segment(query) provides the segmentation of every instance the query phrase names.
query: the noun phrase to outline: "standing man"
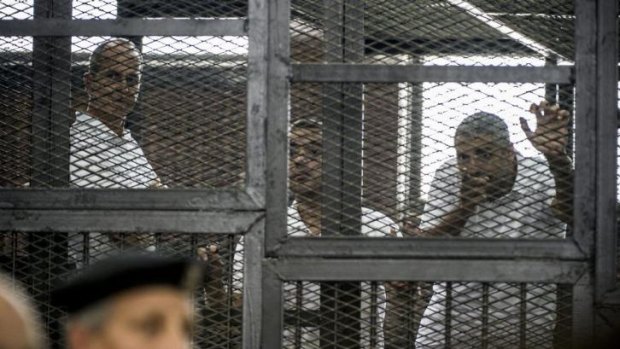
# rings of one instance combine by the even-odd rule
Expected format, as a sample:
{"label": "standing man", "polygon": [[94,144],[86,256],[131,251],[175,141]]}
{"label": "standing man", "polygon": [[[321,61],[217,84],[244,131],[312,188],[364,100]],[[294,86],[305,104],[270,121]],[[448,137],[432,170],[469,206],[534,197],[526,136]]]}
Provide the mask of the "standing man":
{"label": "standing man", "polygon": [[[70,131],[71,144],[70,167],[71,187],[111,189],[139,189],[161,187],[161,182],[148,161],[139,145],[126,127],[127,115],[133,110],[139,95],[141,79],[142,55],[132,42],[125,39],[115,38],[100,44],[93,52],[89,61],[89,70],[84,76],[85,88],[89,98],[86,112],[78,112]],[[147,247],[153,244],[152,234],[133,234],[129,235],[90,233],[89,256],[94,257],[104,256],[122,247]],[[82,235],[72,235],[73,247],[71,252],[79,265],[82,261]]]}
{"label": "standing man", "polygon": [[200,275],[197,265],[187,260],[167,258],[146,254],[117,256],[97,263],[81,271],[79,275],[57,288],[52,295],[53,304],[67,311],[66,340],[68,349],[190,349],[194,318],[191,300],[193,291]]}
{"label": "standing man", "polygon": [[[322,126],[320,120],[304,119],[296,122],[292,125],[290,140],[289,183],[295,200],[288,208],[288,235],[292,237],[320,237],[322,214],[321,210],[322,196]],[[319,348],[321,343],[320,332],[321,325],[318,314],[321,307],[321,285],[317,283],[305,282],[287,283],[284,288],[285,310],[307,315],[315,320],[311,321],[301,318],[294,319],[300,324],[285,323],[283,348]],[[386,298],[384,286],[380,284],[374,288],[370,283],[362,282],[361,287],[360,310],[360,349],[384,348],[383,325]],[[400,236],[395,223],[383,214],[368,208],[362,208],[361,223],[362,236],[379,237]],[[239,281],[243,279],[243,238],[237,244],[234,259],[234,280]],[[198,253],[204,261],[210,262],[212,270],[219,259],[216,250],[203,249]],[[225,294],[217,291],[219,287],[206,287],[207,299],[217,300],[217,294]],[[241,283],[237,282],[234,289],[241,289]],[[240,298],[235,302],[240,305]]]}
{"label": "standing man", "polygon": [[[448,161],[437,170],[422,220],[421,233],[427,236],[452,236],[474,238],[560,239],[564,237],[565,223],[570,223],[572,215],[572,194],[573,176],[572,163],[566,151],[569,112],[543,102],[530,108],[536,116],[537,128],[533,132],[522,118],[522,129],[534,147],[544,155],[545,159],[526,158],[517,152],[511,143],[507,125],[499,116],[482,112],[467,117],[457,128],[455,138],[456,158]],[[552,348],[555,317],[556,298],[555,285],[528,284],[524,286],[504,283],[485,284],[464,282],[460,283],[435,283],[433,296],[424,313],[416,340],[416,348],[444,348],[449,343],[454,347],[519,348],[522,339],[527,348]]]}

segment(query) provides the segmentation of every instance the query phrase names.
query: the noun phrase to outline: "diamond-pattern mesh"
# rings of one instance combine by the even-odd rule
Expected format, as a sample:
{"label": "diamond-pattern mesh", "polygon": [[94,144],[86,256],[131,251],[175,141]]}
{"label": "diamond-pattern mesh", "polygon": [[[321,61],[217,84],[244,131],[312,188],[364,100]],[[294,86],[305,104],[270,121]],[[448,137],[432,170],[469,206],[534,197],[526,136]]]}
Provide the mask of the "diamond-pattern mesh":
{"label": "diamond-pattern mesh", "polygon": [[59,344],[63,337],[63,328],[57,320],[63,319],[63,312],[49,305],[49,292],[59,281],[71,276],[87,265],[105,258],[111,258],[118,253],[140,250],[151,250],[163,255],[190,257],[203,261],[205,268],[204,280],[196,290],[194,302],[195,316],[194,342],[197,348],[241,348],[241,306],[242,280],[232,271],[241,267],[235,266],[234,253],[236,241],[235,236],[219,234],[115,233],[45,234],[12,233],[0,233],[0,270],[8,275],[11,280],[21,282],[34,299],[53,344]]}
{"label": "diamond-pattern mesh", "polygon": [[283,348],[521,348],[548,348],[565,346],[570,332],[570,296],[564,285],[542,284],[452,282],[446,283],[420,282],[368,282],[346,283],[297,281],[284,283],[285,324],[283,338]]}
{"label": "diamond-pattern mesh", "polygon": [[[573,115],[573,86],[555,84],[435,82],[397,83],[318,83],[294,81],[291,86],[291,120],[289,178],[291,194],[287,232],[292,237],[341,235],[486,238],[557,239],[564,238],[572,200]],[[453,282],[446,285],[432,282],[344,283],[285,282],[284,348],[547,348],[565,346],[570,333],[570,285]],[[568,63],[573,59],[572,3],[557,1],[534,4],[530,1],[387,1],[293,1],[291,8],[291,58],[294,63],[413,65],[440,66],[495,66],[538,67]]]}
{"label": "diamond-pattern mesh", "polygon": [[[291,41],[294,61],[302,63],[331,62],[338,45],[339,38],[346,37],[350,40],[341,49],[340,54],[364,57],[357,63],[394,64],[411,64],[411,57],[421,57],[431,55],[457,55],[461,57],[481,56],[502,58],[506,56],[542,56],[553,55],[564,60],[572,60],[574,55],[574,10],[572,1],[562,0],[542,2],[531,0],[510,1],[506,0],[492,1],[438,0],[411,1],[401,0],[355,1],[332,1],[320,2],[304,0],[292,1]],[[478,61],[480,65],[490,65],[486,59]],[[494,65],[504,65],[501,58]],[[525,61],[520,65],[529,65]]]}
{"label": "diamond-pattern mesh", "polygon": [[[158,37],[152,36],[123,38],[99,37],[42,38],[1,36],[0,44],[0,187],[25,189],[43,187],[111,189],[178,188],[214,188],[240,186],[245,169],[246,127],[246,77],[248,38],[243,36]],[[196,323],[193,341],[196,348],[239,348],[241,344],[241,304],[242,280],[234,273],[236,236],[216,233],[188,234],[138,232],[124,233],[104,233],[94,230],[81,233],[0,232],[0,269],[13,280],[21,282],[33,296],[53,348],[63,346],[64,313],[50,305],[49,292],[59,280],[67,278],[86,266],[124,251],[145,250],[200,259],[207,265],[205,280],[196,290],[194,300]],[[34,19],[51,16],[70,19],[165,18],[247,18],[247,1],[186,1],[182,2],[109,0],[73,1],[71,12],[60,14],[59,5],[52,8],[40,2],[35,12],[34,1],[9,1],[0,3],[0,20]]]}
{"label": "diamond-pattern mesh", "polygon": [[[569,211],[572,191],[571,165],[557,159],[546,146],[560,144],[562,159],[574,156],[571,118],[556,124],[546,116],[564,116],[538,102],[544,98],[573,114],[573,85],[497,83],[321,83],[293,82],[291,86],[288,236],[442,237],[556,239],[566,236],[563,212]],[[0,188],[59,187],[108,189],[181,188],[213,188],[241,186],[245,171],[247,37],[167,37],[143,36],[103,49],[102,60],[90,61],[92,52],[110,37],[71,37],[69,53],[65,49],[68,38],[0,37]],[[284,348],[530,348],[565,347],[571,331],[571,285],[414,281],[366,282],[296,282],[284,283]],[[292,0],[290,17],[291,63],[463,66],[538,66],[570,64],[574,57],[574,12],[572,0],[466,0],[332,0],[322,1]],[[194,345],[200,348],[238,348],[241,344],[241,294],[243,287],[243,239],[220,234],[100,233],[95,231],[76,234],[0,233],[0,260],[4,271],[26,284],[38,303],[52,340],[59,344],[61,312],[49,306],[47,295],[53,281],[119,251],[144,249],[202,259],[207,264],[207,280],[196,292],[197,326]],[[247,18],[248,1],[228,0],[172,1],[104,0],[73,0],[71,19],[162,18]],[[33,1],[6,1],[0,3],[0,20],[33,19]],[[506,127],[487,117],[455,136],[466,117],[482,112],[499,115]],[[520,124],[523,117],[534,133],[529,140]],[[496,137],[495,127],[510,138]]]}
{"label": "diamond-pattern mesh", "polygon": [[[135,48],[122,47],[141,56],[138,64],[124,53],[109,46],[110,37],[72,37],[70,59],[66,39],[39,39],[34,43],[31,37],[0,37],[2,75],[0,97],[2,119],[0,123],[2,169],[0,183],[2,187],[72,187],[137,189],[146,188],[211,188],[241,185],[245,168],[246,73],[248,42],[247,37],[164,37],[147,36],[130,38]],[[187,2],[184,12],[163,2],[150,13],[142,2],[119,2],[106,0],[91,2],[78,1],[73,4],[73,17],[79,19],[107,19],[119,17],[241,17],[247,12],[247,4],[243,2],[229,2],[210,7]],[[25,2],[9,3],[0,6],[1,19],[27,19],[33,16],[32,5]],[[106,45],[105,53],[114,51],[103,64],[89,65],[91,54],[102,45]],[[58,90],[57,94],[49,95],[50,86]],[[92,67],[101,67],[103,71],[91,72]],[[130,87],[122,92],[124,83]]]}
{"label": "diamond-pattern mesh", "polygon": [[[456,162],[455,139],[456,129],[468,116],[481,112],[495,113],[505,121],[507,133],[517,153],[508,153],[497,147],[490,150],[488,156],[516,156],[517,163],[502,165],[498,162],[480,166],[478,172],[487,171],[486,176],[501,176],[501,166],[517,166],[512,188],[502,196],[512,193],[507,197],[487,201],[480,209],[484,211],[458,236],[482,238],[563,238],[565,224],[549,215],[549,220],[541,215],[550,212],[556,184],[543,155],[533,145],[521,128],[520,119],[524,118],[534,129],[537,116],[528,112],[531,102],[545,94],[544,84],[429,83],[419,84],[364,84],[363,97],[346,92],[344,102],[328,92],[335,88],[333,84],[293,83],[291,96],[293,121],[291,137],[290,187],[295,200],[290,209],[289,234],[300,236],[299,209],[300,200],[320,207],[322,200],[338,198],[338,176],[342,176],[343,185],[353,187],[360,179],[351,179],[355,160],[346,157],[342,161],[344,174],[326,168],[325,152],[337,146],[339,139],[350,144],[360,144],[363,159],[361,163],[362,225],[369,230],[364,235],[392,235],[393,222],[399,222],[404,234],[411,235],[422,218],[422,213],[427,200],[425,223],[433,225],[459,203],[461,181]],[[364,111],[363,132],[355,138],[349,136],[352,122],[360,116],[336,109],[350,107],[347,103],[354,103]],[[331,134],[326,138],[324,120],[336,116],[345,119],[344,131],[349,133],[339,138]],[[569,174],[559,179],[561,184],[572,184]],[[566,140],[566,154],[572,156],[572,142]],[[352,203],[344,202],[344,209],[353,209],[356,203],[353,198]],[[459,149],[470,152],[468,139]],[[323,206],[327,215],[335,213],[331,206]],[[307,120],[318,120],[317,125],[305,125]],[[483,148],[495,143],[486,141],[481,144]],[[323,198],[319,195],[323,187],[326,191]],[[488,185],[503,185],[496,182]]]}

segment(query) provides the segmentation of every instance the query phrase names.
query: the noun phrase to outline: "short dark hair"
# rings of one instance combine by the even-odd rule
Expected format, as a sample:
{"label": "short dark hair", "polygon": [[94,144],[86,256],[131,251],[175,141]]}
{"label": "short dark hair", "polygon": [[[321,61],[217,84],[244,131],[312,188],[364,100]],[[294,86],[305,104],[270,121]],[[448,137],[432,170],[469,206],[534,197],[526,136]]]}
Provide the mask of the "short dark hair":
{"label": "short dark hair", "polygon": [[493,139],[493,143],[503,147],[510,147],[512,144],[510,140],[510,136],[507,124],[497,115],[485,112],[479,112],[465,118],[458,126],[456,132],[456,137],[467,137],[469,138],[481,135],[490,135]]}
{"label": "short dark hair", "polygon": [[90,57],[89,62],[89,71],[92,75],[98,73],[102,64],[103,58],[103,53],[107,48],[109,46],[113,44],[126,46],[136,51],[139,55],[141,62],[142,60],[142,56],[136,46],[132,41],[122,38],[113,38],[105,41],[95,48]]}

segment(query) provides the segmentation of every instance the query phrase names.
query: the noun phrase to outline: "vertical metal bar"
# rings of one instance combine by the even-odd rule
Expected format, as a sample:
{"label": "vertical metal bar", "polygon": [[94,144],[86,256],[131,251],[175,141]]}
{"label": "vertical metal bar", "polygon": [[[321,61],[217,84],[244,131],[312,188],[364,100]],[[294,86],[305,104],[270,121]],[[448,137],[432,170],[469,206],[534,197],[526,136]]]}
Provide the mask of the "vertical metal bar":
{"label": "vertical metal bar", "polygon": [[[409,296],[406,305],[405,314],[407,322],[406,337],[408,349],[413,349],[415,345],[416,335],[419,328],[419,323],[425,309],[417,306],[423,299],[420,286],[422,282],[409,282],[408,288]],[[417,314],[416,310],[421,310],[422,314]]]}
{"label": "vertical metal bar", "polygon": [[526,349],[526,336],[527,322],[526,324],[527,318],[527,285],[524,283],[519,284],[520,294],[519,293],[520,300],[519,323],[519,349]]}
{"label": "vertical metal bar", "polygon": [[370,348],[375,349],[378,343],[377,339],[378,317],[377,311],[378,303],[378,286],[376,280],[370,283],[371,288],[370,293],[370,325],[369,323],[370,329]]}
{"label": "vertical metal bar", "polygon": [[[409,213],[414,212],[419,218],[424,208],[424,204],[421,198],[422,194],[421,190],[422,186],[422,127],[423,111],[422,107],[423,101],[423,83],[410,83],[411,87],[410,104],[410,126],[409,130],[410,138],[410,160],[408,206]],[[413,64],[421,64],[422,60],[418,57],[413,57]]]}
{"label": "vertical metal bar", "polygon": [[596,91],[597,87],[596,56],[596,1],[589,1],[577,0],[575,4],[576,74],[576,111],[575,115],[576,129],[575,189],[574,202],[574,238],[584,252],[591,254],[593,249],[596,218],[596,140],[597,100]]}
{"label": "vertical metal bar", "polygon": [[487,349],[489,343],[488,338],[489,330],[488,326],[489,326],[488,322],[489,312],[489,283],[483,283],[482,300],[482,335],[481,337],[482,349]]}
{"label": "vertical metal bar", "polygon": [[[31,186],[68,186],[69,180],[69,130],[72,120],[70,100],[71,78],[70,72],[71,66],[71,37],[33,37],[33,79],[35,83],[33,104],[32,129],[32,161],[33,159]],[[72,4],[71,0],[37,0],[34,4],[34,18],[60,18],[71,19]]]}
{"label": "vertical metal bar", "polygon": [[[262,288],[263,295],[262,312],[266,315],[263,317],[262,330],[261,346],[256,345],[254,346],[248,345],[244,340],[244,349],[257,348],[282,348],[283,314],[282,280],[279,279],[276,272],[272,270],[269,264],[265,264],[263,269]],[[244,320],[244,332],[247,323]]]}
{"label": "vertical metal bar", "polygon": [[302,319],[303,297],[303,281],[297,281],[295,287],[296,285],[295,302],[295,309],[296,319],[294,333],[294,349],[301,349],[302,343],[302,323],[303,323]]}
{"label": "vertical metal bar", "polygon": [[[338,235],[341,229],[342,199],[342,185],[343,181],[342,172],[343,155],[342,150],[342,137],[343,133],[342,110],[344,99],[342,84],[326,84],[323,89],[323,93],[322,160],[322,195],[321,222],[321,236],[329,236]],[[344,59],[343,47],[344,33],[344,5],[343,0],[323,0],[324,15],[325,61],[329,63],[341,63]]]}
{"label": "vertical metal bar", "polygon": [[[546,83],[545,86],[545,100],[553,104],[557,103],[558,99],[558,85],[553,83]],[[545,66],[557,66],[557,57],[553,56],[550,56],[545,58]]]}
{"label": "vertical metal bar", "polygon": [[[227,289],[226,302],[226,338],[230,347],[234,339],[233,330],[235,326],[235,317],[233,311],[234,305],[233,303],[235,291],[233,287],[234,265],[234,250],[235,252],[234,236],[227,236],[226,239],[227,243],[226,251],[228,251],[226,264],[227,270],[226,274],[228,277],[226,291]],[[195,241],[196,234],[192,234],[192,242]],[[192,247],[192,251],[197,251],[197,246]],[[251,233],[255,235],[255,232]]]}
{"label": "vertical metal bar", "polygon": [[588,348],[592,346],[594,329],[594,290],[592,286],[592,281],[590,273],[585,273],[573,287],[573,297],[572,302],[573,306],[572,327],[572,348],[577,349]]}
{"label": "vertical metal bar", "polygon": [[[138,97],[138,100],[132,111],[127,116],[125,127],[129,129],[137,142],[141,143],[144,132],[144,115],[142,111],[142,97],[144,94],[145,84],[141,84],[141,92]],[[134,18],[139,17],[134,10],[130,9],[131,2],[126,0],[117,0],[117,14],[119,18]],[[141,53],[143,50],[143,36],[124,36],[123,38],[132,41]]]}
{"label": "vertical metal bar", "polygon": [[[281,323],[273,323],[275,318],[281,317],[281,284],[272,272],[263,276],[264,236],[265,222],[264,220],[255,224],[244,237],[243,308],[242,343],[243,349],[268,348],[279,348],[279,346],[264,345],[276,335],[279,341],[281,333]],[[270,315],[263,318],[264,312]]]}
{"label": "vertical metal bar", "polygon": [[[341,228],[342,198],[342,136],[343,132],[342,113],[342,105],[344,98],[342,84],[327,84],[323,86],[322,145],[322,194],[321,217],[321,236],[328,236],[339,235]],[[329,63],[341,63],[344,59],[343,47],[344,33],[344,5],[343,0],[323,0],[324,18],[324,31],[325,45],[324,60]],[[337,333],[337,284],[324,282],[320,287],[320,315],[322,320],[319,332],[321,349],[335,349],[338,340]]]}
{"label": "vertical metal bar", "polygon": [[445,308],[445,313],[444,340],[445,348],[448,349],[452,347],[451,343],[452,321],[452,282],[446,282],[445,293],[446,291]]}
{"label": "vertical metal bar", "polygon": [[321,326],[319,330],[320,336],[320,349],[336,349],[335,345],[337,340],[336,334],[337,330],[337,312],[335,299],[338,295],[335,283],[324,282],[320,284],[320,310]]}
{"label": "vertical metal bar", "polygon": [[248,70],[248,137],[246,186],[249,193],[258,203],[267,203],[265,250],[270,256],[280,241],[286,237],[287,221],[288,109],[290,84],[288,79],[290,70],[289,1],[267,1],[251,0],[250,5],[250,58]]}
{"label": "vertical metal bar", "polygon": [[587,1],[583,0],[575,2],[576,21],[575,25],[576,41],[576,123],[575,222],[574,237],[584,251],[594,254],[594,279],[587,279],[589,286],[582,283],[575,287],[573,314],[574,322],[575,345],[584,347],[594,339],[597,326],[594,322],[594,302],[601,299],[615,284],[616,262],[615,192],[608,189],[615,187],[616,130],[617,78],[617,29],[616,24],[617,2],[603,0]]}
{"label": "vertical metal bar", "polygon": [[[596,223],[596,141],[597,95],[596,52],[597,16],[596,9],[597,1],[575,0],[575,37],[576,52],[575,56],[576,82],[576,100],[575,127],[576,131],[574,209],[574,224],[573,237],[582,250],[590,256],[593,252]],[[586,348],[594,337],[594,298],[593,280],[588,277],[584,277],[574,286],[573,303],[573,348]]]}
{"label": "vertical metal bar", "polygon": [[595,268],[596,274],[595,287],[595,300],[601,301],[605,293],[612,290],[616,284],[616,255],[617,251],[616,216],[616,192],[610,188],[616,188],[616,167],[617,137],[616,124],[618,95],[617,91],[618,75],[618,35],[617,24],[618,2],[598,0],[597,39],[597,69],[596,80],[598,84],[597,89],[597,119],[596,150],[597,154],[596,183],[597,187],[596,216],[596,250]]}
{"label": "vertical metal bar", "polygon": [[[363,86],[359,84],[344,84],[328,84],[324,89],[322,196],[321,236],[346,235],[359,235],[361,231],[362,158]],[[324,0],[325,20],[325,60],[330,63],[361,62],[364,54],[364,3],[358,0]],[[323,326],[320,331],[322,348],[334,348],[338,346],[353,348],[359,347],[360,343],[361,290],[359,282],[347,283],[324,283],[321,288],[321,314],[326,318],[336,318],[332,326]]]}
{"label": "vertical metal bar", "polygon": [[[574,116],[574,84],[559,84],[558,103],[561,108],[570,112],[570,114]],[[574,117],[568,125],[568,137],[567,152],[571,158],[575,158],[573,153],[575,148],[573,143],[575,138],[574,135],[575,130],[574,127]]]}
{"label": "vertical metal bar", "polygon": [[[342,118],[341,150],[342,158],[342,183],[339,189],[342,189],[341,235],[359,235],[361,230],[362,175],[362,150],[363,136],[362,132],[363,116],[363,85],[358,83],[343,83]],[[358,0],[344,0],[343,47],[343,57],[345,63],[362,63],[364,56],[364,1]]]}
{"label": "vertical metal bar", "polygon": [[[30,185],[36,187],[69,187],[69,131],[72,119],[70,106],[71,92],[71,37],[33,37],[33,95],[32,132],[32,174]],[[32,287],[35,292],[34,296],[46,322],[52,348],[60,347],[62,327],[59,321],[61,315],[59,311],[49,306],[49,293],[55,278],[63,274],[68,267],[68,234],[51,234],[35,233],[29,234],[30,240],[28,254],[32,261]],[[70,19],[72,12],[72,0],[35,0],[34,5],[34,18],[55,18]]]}

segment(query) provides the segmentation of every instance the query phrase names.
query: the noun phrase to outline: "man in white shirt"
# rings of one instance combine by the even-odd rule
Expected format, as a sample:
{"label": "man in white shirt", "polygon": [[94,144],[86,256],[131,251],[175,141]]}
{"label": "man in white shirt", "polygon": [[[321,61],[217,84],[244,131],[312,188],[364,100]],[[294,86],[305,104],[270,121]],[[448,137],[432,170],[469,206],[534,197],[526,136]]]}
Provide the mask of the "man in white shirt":
{"label": "man in white shirt", "polygon": [[[572,163],[566,152],[568,112],[543,102],[539,105],[532,105],[531,110],[537,117],[537,130],[532,132],[525,121],[521,119],[522,128],[535,148],[545,156],[545,160],[524,157],[517,153],[510,141],[507,125],[496,114],[478,113],[467,117],[457,128],[455,137],[456,159],[449,160],[437,170],[422,219],[421,232],[427,236],[453,236],[473,238],[559,239],[564,237],[565,223],[570,221],[572,210]],[[435,283],[432,298],[424,313],[416,340],[416,348],[443,348],[447,346],[455,348],[519,348],[522,340],[528,348],[552,348],[556,303],[555,285],[492,283],[487,285],[469,282]]]}
{"label": "man in white shirt", "polygon": [[[296,199],[288,209],[288,234],[293,237],[321,237],[321,201],[322,147],[321,122],[309,119],[294,123],[291,130],[290,144],[289,181],[291,191]],[[386,294],[383,285],[362,282],[360,297],[360,348],[384,348],[383,327]],[[284,292],[285,310],[298,310],[303,314],[318,314],[321,306],[321,287],[319,283],[302,281],[298,283],[285,283]],[[283,348],[319,348],[321,340],[320,335],[320,325],[327,325],[316,323],[298,326],[284,323]],[[393,221],[383,214],[368,208],[362,208],[361,223],[361,235],[372,237],[400,236],[398,229]],[[236,292],[242,289],[243,270],[243,237],[237,245],[234,257],[234,286]],[[217,291],[223,287],[207,287],[206,292],[207,302],[212,304],[225,303],[219,299],[223,293]],[[212,262],[219,259],[215,250],[202,249],[199,253],[204,260]],[[307,319],[295,319],[305,323]]]}
{"label": "man in white shirt", "polygon": [[[86,112],[78,112],[70,131],[71,146],[70,157],[70,179],[72,187],[111,189],[141,189],[161,186],[159,179],[136,141],[125,127],[127,115],[132,111],[136,103],[140,91],[142,58],[139,51],[133,43],[125,39],[116,38],[104,42],[95,49],[90,58],[88,71],[84,76],[85,89],[89,97]],[[99,258],[114,252],[121,247],[144,247],[152,245],[152,234],[112,234],[90,233],[89,250],[89,258]],[[70,253],[80,266],[84,256],[82,252],[84,239],[81,235],[72,235]]]}

